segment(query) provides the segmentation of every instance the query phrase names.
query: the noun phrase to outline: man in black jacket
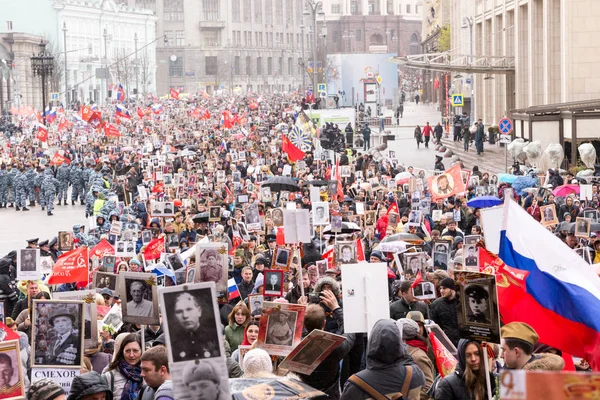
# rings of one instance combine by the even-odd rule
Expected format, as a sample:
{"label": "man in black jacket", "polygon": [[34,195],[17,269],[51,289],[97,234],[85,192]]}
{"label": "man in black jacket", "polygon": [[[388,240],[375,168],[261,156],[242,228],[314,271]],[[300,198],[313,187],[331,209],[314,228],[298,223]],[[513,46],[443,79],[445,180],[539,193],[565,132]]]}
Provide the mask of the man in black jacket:
{"label": "man in black jacket", "polygon": [[431,306],[430,317],[435,323],[437,323],[454,345],[457,346],[460,339],[460,335],[458,323],[457,309],[459,305],[458,298],[455,289],[455,284],[453,278],[445,278],[440,283],[439,289],[442,296],[434,301]]}
{"label": "man in black jacket", "polygon": [[17,298],[16,288],[11,278],[10,274],[10,270],[11,260],[6,257],[0,259],[0,301],[4,302],[4,310],[5,316],[12,315],[13,308],[18,297]]}
{"label": "man in black jacket", "polygon": [[400,293],[400,299],[394,302],[390,306],[390,318],[397,320],[402,318],[406,318],[406,314],[411,311],[419,311],[425,316],[429,315],[427,305],[413,296],[411,286],[413,281],[403,281],[401,284],[399,289]]}

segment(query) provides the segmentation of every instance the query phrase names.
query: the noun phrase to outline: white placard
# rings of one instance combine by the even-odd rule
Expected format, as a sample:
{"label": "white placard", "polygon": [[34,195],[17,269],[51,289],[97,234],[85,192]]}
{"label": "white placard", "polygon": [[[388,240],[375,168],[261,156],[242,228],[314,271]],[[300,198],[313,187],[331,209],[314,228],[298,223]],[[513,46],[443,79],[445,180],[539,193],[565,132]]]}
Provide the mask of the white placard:
{"label": "white placard", "polygon": [[580,194],[579,196],[580,200],[591,200],[593,195],[592,190],[592,185],[590,184],[582,184],[584,185],[580,185]]}
{"label": "white placard", "polygon": [[75,377],[80,375],[80,369],[64,368],[39,368],[35,367],[37,368],[32,368],[31,379],[32,384],[44,378],[48,378],[60,385],[65,391],[67,395],[69,394],[72,382]]}
{"label": "white placard", "polygon": [[344,324],[344,331],[347,333],[359,333],[370,332],[377,321],[381,319],[390,319],[388,295],[387,263],[371,263],[363,262],[355,264],[345,264],[341,266],[342,276]]}
{"label": "white placard", "polygon": [[489,251],[495,254],[499,254],[500,234],[503,223],[503,205],[493,207],[480,209],[481,218],[481,222],[484,238],[485,236],[486,247]]}
{"label": "white placard", "polygon": [[310,189],[310,199],[311,203],[313,203],[321,201],[320,196],[320,189],[319,187],[311,186]]}

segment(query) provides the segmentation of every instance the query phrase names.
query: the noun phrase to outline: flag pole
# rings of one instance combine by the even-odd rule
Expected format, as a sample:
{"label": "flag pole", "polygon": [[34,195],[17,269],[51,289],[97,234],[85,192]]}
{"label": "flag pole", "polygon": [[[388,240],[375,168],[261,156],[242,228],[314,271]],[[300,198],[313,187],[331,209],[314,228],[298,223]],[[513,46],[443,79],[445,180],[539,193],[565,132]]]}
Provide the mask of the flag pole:
{"label": "flag pole", "polygon": [[489,363],[489,359],[487,349],[488,346],[486,342],[482,342],[482,348],[484,355],[484,363],[486,380],[487,392],[487,396],[488,400],[492,400],[493,397],[492,392],[490,378]]}
{"label": "flag pole", "polygon": [[305,294],[303,283],[303,274],[301,257],[301,253],[299,249],[299,245],[295,245],[298,258],[299,272],[299,281],[298,283],[300,287],[301,295],[304,298]]}

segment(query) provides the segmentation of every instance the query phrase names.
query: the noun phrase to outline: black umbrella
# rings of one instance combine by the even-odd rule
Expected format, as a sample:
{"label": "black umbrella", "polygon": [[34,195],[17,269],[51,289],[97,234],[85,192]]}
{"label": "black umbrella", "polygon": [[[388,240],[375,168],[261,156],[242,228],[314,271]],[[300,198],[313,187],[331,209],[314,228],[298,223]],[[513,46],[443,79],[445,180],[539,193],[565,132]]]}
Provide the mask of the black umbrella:
{"label": "black umbrella", "polygon": [[192,219],[194,223],[200,223],[204,222],[208,223],[209,221],[209,213],[207,212],[203,212],[195,215]]}
{"label": "black umbrella", "polygon": [[310,180],[312,181],[308,181],[307,184],[310,185],[317,187],[327,186],[328,185],[328,181],[324,180]]}
{"label": "black umbrella", "polygon": [[292,178],[288,177],[279,176],[275,176],[262,183],[261,187],[268,187],[274,192],[279,192],[284,191],[295,192],[300,191],[300,188],[296,182]]}

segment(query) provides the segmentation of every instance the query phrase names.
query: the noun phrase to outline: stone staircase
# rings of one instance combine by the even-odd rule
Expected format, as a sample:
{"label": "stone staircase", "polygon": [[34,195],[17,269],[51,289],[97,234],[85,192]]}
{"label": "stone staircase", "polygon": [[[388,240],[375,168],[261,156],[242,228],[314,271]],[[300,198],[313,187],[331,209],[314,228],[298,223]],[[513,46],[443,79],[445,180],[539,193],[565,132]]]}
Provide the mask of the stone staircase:
{"label": "stone staircase", "polygon": [[[474,145],[470,145],[468,153],[463,150],[463,142],[454,142],[451,135],[448,138],[442,137],[442,143],[447,149],[451,149],[453,153],[459,157],[465,168],[471,170],[476,164],[481,172],[488,172],[492,174],[502,173],[506,172],[505,163],[505,147],[501,147],[497,141],[494,145],[484,142],[484,152],[478,157]],[[447,169],[449,166],[449,158],[444,158],[443,163]],[[512,164],[512,159],[508,156],[507,163],[508,169]]]}

